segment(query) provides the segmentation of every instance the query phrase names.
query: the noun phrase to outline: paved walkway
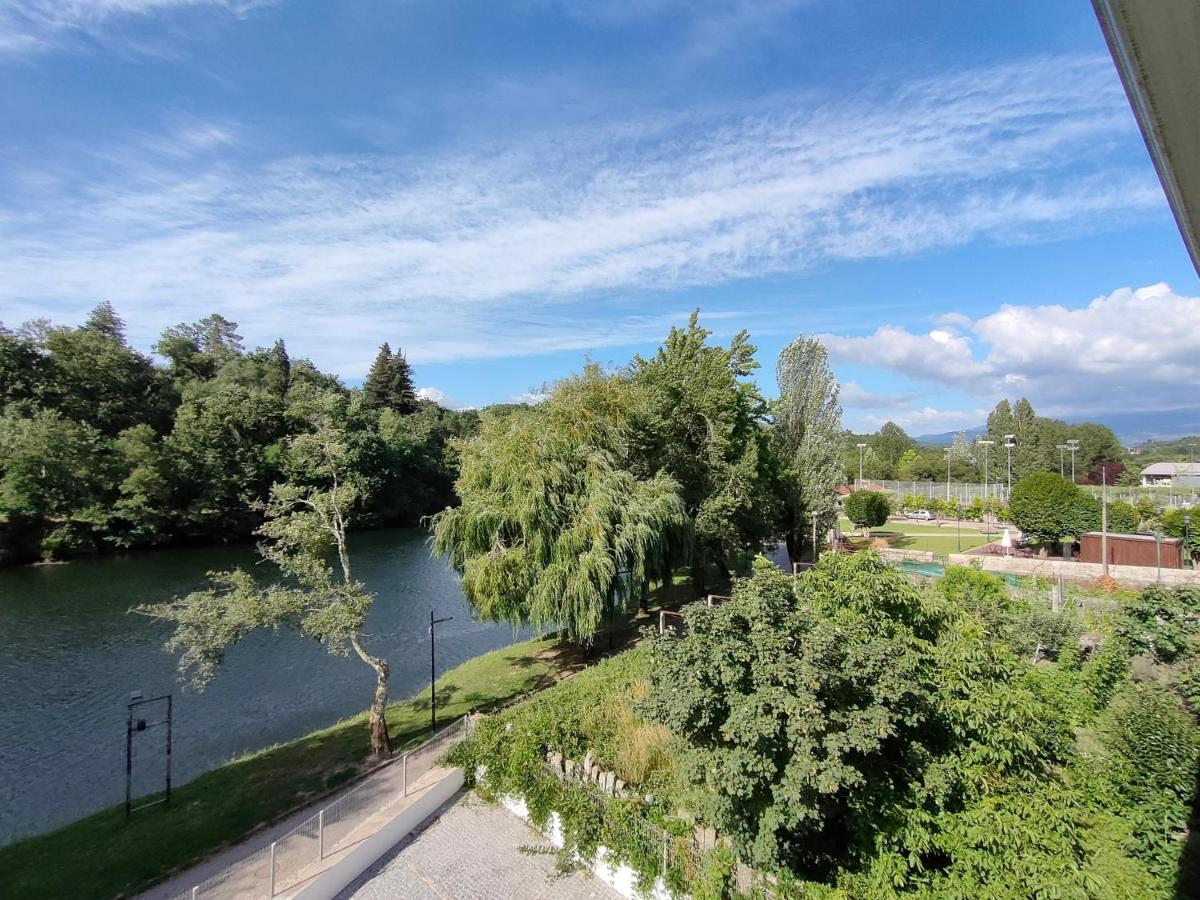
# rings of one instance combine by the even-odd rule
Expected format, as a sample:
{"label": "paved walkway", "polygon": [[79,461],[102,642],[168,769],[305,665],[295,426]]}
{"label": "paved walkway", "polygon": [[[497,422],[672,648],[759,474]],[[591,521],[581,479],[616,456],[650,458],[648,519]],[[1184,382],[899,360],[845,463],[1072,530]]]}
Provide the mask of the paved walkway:
{"label": "paved walkway", "polygon": [[621,895],[587,873],[575,871],[565,876],[557,875],[554,851],[544,852],[546,840],[506,810],[486,803],[471,794],[464,794],[458,801],[446,807],[419,832],[409,836],[339,895],[338,900],[392,900],[399,897],[408,900],[489,900],[496,898],[521,898],[525,900],[613,900]]}

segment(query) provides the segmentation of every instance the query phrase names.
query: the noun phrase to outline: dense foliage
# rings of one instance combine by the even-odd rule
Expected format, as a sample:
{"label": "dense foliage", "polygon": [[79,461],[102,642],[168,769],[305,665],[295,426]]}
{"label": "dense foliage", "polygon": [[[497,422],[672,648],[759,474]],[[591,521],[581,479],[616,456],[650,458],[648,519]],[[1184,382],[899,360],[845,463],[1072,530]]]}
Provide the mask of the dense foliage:
{"label": "dense foliage", "polygon": [[1100,524],[1100,505],[1070,481],[1050,472],[1037,472],[1023,479],[1014,486],[1009,503],[1010,516],[1013,523],[1024,532],[1027,540],[1035,544],[1050,545],[1098,528]]}
{"label": "dense foliage", "polygon": [[[659,636],[486,723],[459,761],[485,767],[488,791],[526,796],[537,822],[559,811],[569,848],[588,854],[602,843],[644,875],[645,888],[660,871],[663,834],[670,847],[668,883],[699,898],[733,894],[732,856],[772,874],[784,896],[845,897],[927,896],[1184,897],[1190,875],[1181,852],[1200,756],[1200,727],[1184,696],[1199,646],[1192,631],[1174,638],[1173,667],[1129,663],[1146,623],[1173,616],[1179,626],[1200,612],[1193,591],[1165,591],[1109,618],[1082,619],[1012,595],[1001,580],[979,570],[951,568],[933,588],[916,587],[869,553],[825,557],[816,569],[793,579],[760,562],[723,606],[686,606],[687,633]],[[587,753],[634,788],[635,797],[610,800],[550,776],[541,759],[548,748],[578,760]],[[690,835],[694,824],[712,826],[733,844],[677,869],[675,835]],[[1077,639],[1085,628],[1101,641],[1089,651]],[[1039,642],[1045,649],[1034,664],[1030,650]]]}
{"label": "dense foliage", "polygon": [[540,406],[484,415],[479,437],[463,444],[457,489],[463,504],[440,512],[433,520],[435,549],[463,574],[463,591],[480,617],[542,627],[561,626],[572,639],[587,641],[599,630],[617,598],[668,574],[672,560],[684,558],[688,520],[677,482],[662,471],[641,479],[625,467],[633,432],[630,417],[636,410],[635,387],[623,378],[589,367],[582,375],[559,383]]}
{"label": "dense foliage", "polygon": [[347,417],[358,494],[356,512],[362,525],[412,523],[452,502],[456,463],[447,440],[473,431],[476,415],[456,413],[413,397],[403,356],[389,356],[391,382],[399,400],[377,402],[345,387],[304,360],[292,359],[281,341],[267,349],[245,350],[234,323],[218,315],[167,329],[155,349],[168,363],[162,367],[127,344],[123,324],[108,304],[100,304],[81,328],[32,322],[15,332],[0,328],[0,564],[182,542],[211,543],[246,539],[262,521],[261,508],[273,483],[291,477],[288,440],[311,429],[304,411],[313,394],[337,396],[348,402]]}
{"label": "dense foliage", "polygon": [[890,499],[886,493],[866,490],[858,490],[848,495],[843,502],[843,510],[846,516],[855,526],[866,529],[878,527],[885,524],[891,511]]}
{"label": "dense foliage", "polygon": [[[462,505],[434,517],[435,546],[464,576],[464,591],[479,615],[515,623],[562,624],[570,636],[589,643],[612,605],[644,597],[650,580],[690,564],[696,591],[747,568],[764,543],[794,530],[797,516],[815,512],[831,520],[835,509],[836,453],[830,435],[838,431],[837,393],[821,354],[789,348],[779,371],[791,373],[776,415],[787,439],[773,439],[765,402],[749,377],[756,367],[746,333],[737,333],[726,348],[714,344],[694,313],[686,328],[673,328],[658,353],[614,372],[590,365],[581,374],[547,387],[545,400],[535,408],[501,409],[485,414],[479,435],[456,444],[463,468],[456,486]],[[809,466],[806,454],[823,446],[829,452],[819,471]]]}

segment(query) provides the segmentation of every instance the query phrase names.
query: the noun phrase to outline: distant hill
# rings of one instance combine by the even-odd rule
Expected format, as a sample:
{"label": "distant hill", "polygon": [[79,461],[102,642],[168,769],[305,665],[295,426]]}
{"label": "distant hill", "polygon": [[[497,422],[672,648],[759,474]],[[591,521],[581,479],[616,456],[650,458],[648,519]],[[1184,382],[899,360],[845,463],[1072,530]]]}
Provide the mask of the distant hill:
{"label": "distant hill", "polygon": [[[960,429],[953,431],[935,434],[917,435],[914,440],[922,444],[949,446],[953,443],[954,437],[965,429]],[[986,426],[982,425],[965,430],[968,442],[986,433]]]}
{"label": "distant hill", "polygon": [[[1172,441],[1200,434],[1200,407],[1178,410],[1104,414],[1097,416],[1078,416],[1065,418],[1068,423],[1095,422],[1108,426],[1115,432],[1122,443],[1128,446],[1135,446],[1150,441]],[[941,433],[921,435],[914,438],[919,444],[949,446],[959,430]],[[965,430],[969,441],[986,433],[986,425]]]}

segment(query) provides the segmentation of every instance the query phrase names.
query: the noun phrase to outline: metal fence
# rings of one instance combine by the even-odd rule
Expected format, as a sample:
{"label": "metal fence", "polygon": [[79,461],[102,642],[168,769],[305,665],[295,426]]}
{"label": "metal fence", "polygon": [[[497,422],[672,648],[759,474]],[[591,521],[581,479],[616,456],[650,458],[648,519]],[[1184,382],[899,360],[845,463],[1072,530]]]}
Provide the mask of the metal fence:
{"label": "metal fence", "polygon": [[[177,900],[197,900],[202,897],[236,898],[244,900],[273,897],[290,889],[315,872],[306,872],[327,857],[353,842],[355,832],[367,818],[408,793],[411,786],[432,769],[446,752],[470,735],[471,719],[464,715],[421,745],[395,757],[381,768],[389,769],[386,775],[378,769],[356,786],[340,796],[275,841],[178,895]],[[399,766],[399,786],[395,774]]]}
{"label": "metal fence", "polygon": [[[999,501],[1007,501],[1007,481],[989,482],[986,486],[981,483],[934,481],[907,481],[876,479],[855,480],[855,489],[876,490],[892,494],[898,503],[907,496],[944,500],[957,500],[960,505],[967,505],[977,498],[992,498]],[[1122,501],[1134,504],[1147,500],[1161,509],[1186,507],[1200,504],[1200,487],[1141,486],[1143,485],[1117,486],[1080,485],[1081,489],[1098,498],[1106,491],[1110,502]]]}

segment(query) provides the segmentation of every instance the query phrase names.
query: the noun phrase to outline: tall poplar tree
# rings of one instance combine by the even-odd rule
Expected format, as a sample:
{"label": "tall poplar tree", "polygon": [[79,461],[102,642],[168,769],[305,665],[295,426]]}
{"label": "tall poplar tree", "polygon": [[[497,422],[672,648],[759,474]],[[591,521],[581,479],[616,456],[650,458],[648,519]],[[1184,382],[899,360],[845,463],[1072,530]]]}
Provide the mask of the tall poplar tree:
{"label": "tall poplar tree", "polygon": [[782,349],[777,362],[777,380],[782,394],[775,405],[776,436],[785,465],[787,538],[789,551],[794,559],[810,544],[814,514],[819,535],[836,521],[836,489],[844,477],[840,454],[842,426],[838,384],[828,364],[828,354],[823,345],[815,338],[799,337]]}

